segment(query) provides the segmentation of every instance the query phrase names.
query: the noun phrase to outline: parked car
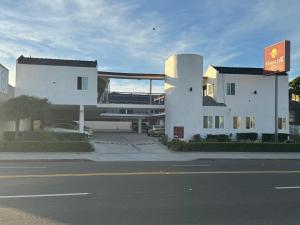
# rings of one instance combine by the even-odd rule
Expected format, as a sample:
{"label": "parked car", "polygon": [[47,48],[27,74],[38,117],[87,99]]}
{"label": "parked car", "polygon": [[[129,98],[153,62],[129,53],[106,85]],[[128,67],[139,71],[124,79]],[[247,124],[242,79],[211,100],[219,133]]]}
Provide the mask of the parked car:
{"label": "parked car", "polygon": [[[143,133],[147,133],[148,129],[149,129],[149,125],[148,124],[143,122],[142,125],[142,131]],[[131,126],[133,131],[136,131],[137,133],[138,129],[138,123],[137,122],[133,122]]]}
{"label": "parked car", "polygon": [[157,125],[153,125],[152,128],[148,129],[148,133],[147,131],[148,136],[160,136],[164,135],[165,130],[164,127],[165,126]]}
{"label": "parked car", "polygon": [[[69,123],[56,123],[49,126],[44,129],[48,131],[60,132],[64,132],[79,133],[79,124],[76,122],[71,122]],[[93,134],[93,130],[91,128],[84,126],[84,134],[85,134],[90,138],[91,138]]]}

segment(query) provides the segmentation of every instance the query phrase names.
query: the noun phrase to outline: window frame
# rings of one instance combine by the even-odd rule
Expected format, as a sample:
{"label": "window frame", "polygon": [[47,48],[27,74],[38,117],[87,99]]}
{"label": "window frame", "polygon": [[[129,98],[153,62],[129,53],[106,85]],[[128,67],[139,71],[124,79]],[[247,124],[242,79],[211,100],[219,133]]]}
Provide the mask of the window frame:
{"label": "window frame", "polygon": [[287,125],[287,121],[285,117],[278,117],[278,130],[286,130]]}
{"label": "window frame", "polygon": [[77,79],[77,90],[88,90],[88,77],[78,76]]}
{"label": "window frame", "polygon": [[[241,129],[242,127],[242,116],[233,116],[233,129]],[[237,119],[236,122],[236,127],[235,124],[235,117]]]}
{"label": "window frame", "polygon": [[203,116],[203,128],[206,129],[212,129],[213,127],[213,116]]}
{"label": "window frame", "polygon": [[224,129],[224,116],[215,116],[215,124],[214,128],[217,129]]}
{"label": "window frame", "polygon": [[236,91],[236,86],[235,82],[227,82],[226,85],[226,95],[235,95]]}
{"label": "window frame", "polygon": [[255,117],[253,116],[247,116],[245,119],[246,124],[245,128],[248,129],[255,129]]}

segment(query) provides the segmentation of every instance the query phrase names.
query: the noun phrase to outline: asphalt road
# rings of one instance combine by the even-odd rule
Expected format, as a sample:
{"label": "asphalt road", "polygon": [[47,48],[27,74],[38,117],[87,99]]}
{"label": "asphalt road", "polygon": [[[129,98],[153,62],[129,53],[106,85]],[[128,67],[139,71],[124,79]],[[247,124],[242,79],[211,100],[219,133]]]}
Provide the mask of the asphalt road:
{"label": "asphalt road", "polygon": [[257,224],[262,225],[290,225],[300,224],[300,161],[296,160],[285,161],[279,160],[199,160],[188,162],[119,162],[110,163],[83,161],[61,161],[53,162],[49,161],[15,162],[0,162],[0,224],[69,224],[92,225],[96,224],[113,225],[197,225],[252,225]]}

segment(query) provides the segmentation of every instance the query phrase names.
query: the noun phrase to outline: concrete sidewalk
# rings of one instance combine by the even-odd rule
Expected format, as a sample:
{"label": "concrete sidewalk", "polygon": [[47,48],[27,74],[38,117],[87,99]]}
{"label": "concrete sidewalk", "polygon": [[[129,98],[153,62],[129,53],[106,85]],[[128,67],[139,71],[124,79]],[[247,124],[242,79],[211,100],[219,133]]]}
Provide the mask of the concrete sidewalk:
{"label": "concrete sidewalk", "polygon": [[95,133],[93,138],[91,141],[95,148],[95,152],[89,153],[0,153],[0,161],[3,160],[80,160],[105,161],[187,161],[201,159],[300,159],[300,153],[253,153],[219,152],[174,152],[167,149],[167,147],[158,142],[158,138],[149,137],[143,134],[129,133],[107,133]]}

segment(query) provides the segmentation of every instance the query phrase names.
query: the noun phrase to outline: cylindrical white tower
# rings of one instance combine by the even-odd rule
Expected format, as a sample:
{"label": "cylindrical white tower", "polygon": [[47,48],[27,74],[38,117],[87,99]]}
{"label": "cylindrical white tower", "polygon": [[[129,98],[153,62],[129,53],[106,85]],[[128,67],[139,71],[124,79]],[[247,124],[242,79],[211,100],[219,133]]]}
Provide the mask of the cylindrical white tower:
{"label": "cylindrical white tower", "polygon": [[165,65],[165,132],[169,139],[176,137],[187,140],[191,139],[194,134],[198,134],[201,132],[202,124],[202,104],[203,62],[203,58],[201,55],[191,54],[180,54],[171,56],[166,60]]}

